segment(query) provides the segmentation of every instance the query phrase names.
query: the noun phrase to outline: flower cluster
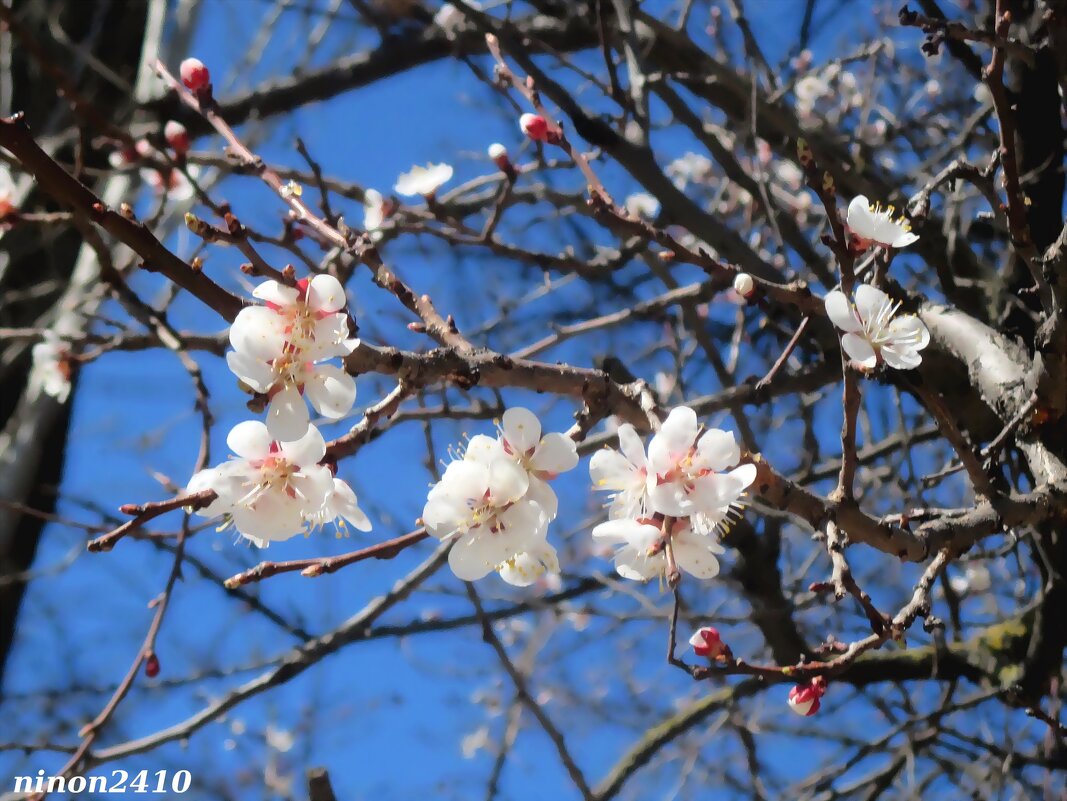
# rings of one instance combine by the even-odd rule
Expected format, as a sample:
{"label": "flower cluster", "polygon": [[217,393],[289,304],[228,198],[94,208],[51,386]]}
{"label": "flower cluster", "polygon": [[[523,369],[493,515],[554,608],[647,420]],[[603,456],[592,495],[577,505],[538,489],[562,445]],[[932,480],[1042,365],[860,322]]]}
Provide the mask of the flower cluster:
{"label": "flower cluster", "polygon": [[355,494],[347,483],[334,477],[331,469],[321,464],[326,452],[325,440],[315,426],[309,426],[303,436],[294,441],[282,442],[272,439],[266,425],[258,421],[245,421],[234,427],[227,436],[227,444],[237,457],[217,467],[201,470],[192,477],[187,488],[192,493],[211,489],[218,497],[196,513],[209,518],[223,516],[227,523],[259,547],[267,547],[271,541],[281,541],[332,521],[342,528],[348,523],[362,531],[370,531],[370,522],[358,505]]}
{"label": "flower cluster", "polygon": [[252,295],[266,303],[241,309],[229,331],[233,352],[227,354],[227,364],[248,388],[268,400],[266,423],[250,420],[233,427],[226,441],[236,457],[219,466],[195,473],[187,487],[191,493],[212,489],[218,497],[197,513],[210,518],[221,516],[242,535],[261,548],[334,521],[340,530],[348,523],[364,532],[372,527],[349,484],[333,476],[333,471],[322,463],[326,454],[325,439],[310,421],[304,395],[321,415],[336,420],[351,411],[356,392],[354,380],[341,367],[323,362],[352,353],[359,341],[350,337],[345,292],[340,282],[330,275],[318,275],[290,286],[271,280],[257,286]]}
{"label": "flower cluster", "polygon": [[591,459],[590,471],[596,489],[613,492],[608,520],[593,529],[594,538],[617,547],[614,564],[618,573],[627,579],[648,580],[659,575],[673,580],[678,569],[702,579],[715,577],[720,569],[715,555],[724,551],[714,536],[728,522],[731,511],[738,509],[745,490],[755,480],[756,468],[750,464],[738,465],[741,453],[732,433],[717,429],[703,430],[693,410],[684,406],[673,409],[649,444],[647,453],[633,426],[624,423],[618,430],[620,450],[603,449]]}
{"label": "flower cluster", "polygon": [[923,322],[915,315],[895,315],[901,303],[895,303],[882,291],[868,284],[860,284],[855,291],[855,303],[850,302],[843,292],[835,290],[827,294],[824,301],[827,314],[836,327],[843,332],[841,343],[846,354],[855,362],[865,368],[872,369],[882,362],[895,369],[910,369],[918,366],[923,361],[919,352],[929,344],[930,334]]}
{"label": "flower cluster", "polygon": [[547,540],[547,528],[558,512],[558,499],[546,481],[577,466],[578,458],[574,441],[561,433],[542,434],[541,424],[533,413],[523,408],[513,408],[504,413],[498,436],[476,435],[469,442],[463,454],[448,465],[440,481],[431,488],[421,519],[430,534],[439,539],[454,539],[448,560],[454,573],[463,580],[474,581],[495,570],[510,584],[526,587],[547,571],[555,574],[559,569],[555,550]]}
{"label": "flower cluster", "polygon": [[304,436],[310,423],[304,395],[320,415],[337,420],[350,411],[355,401],[356,391],[354,380],[340,367],[322,362],[351,354],[359,341],[349,337],[349,316],[341,310],[347,305],[344,290],[338,279],[328,275],[318,275],[289,287],[271,279],[258,286],[252,294],[265,302],[265,306],[250,306],[241,310],[230,329],[230,341],[234,350],[226,356],[229,367],[250,389],[269,398],[267,426],[272,438],[279,441],[294,441]]}

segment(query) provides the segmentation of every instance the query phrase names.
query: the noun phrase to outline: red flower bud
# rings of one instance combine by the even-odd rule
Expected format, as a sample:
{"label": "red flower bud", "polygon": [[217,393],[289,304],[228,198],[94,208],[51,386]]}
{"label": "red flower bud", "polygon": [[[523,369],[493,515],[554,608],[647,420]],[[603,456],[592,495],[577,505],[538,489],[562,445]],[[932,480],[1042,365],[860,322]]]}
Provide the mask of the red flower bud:
{"label": "red flower bud", "polygon": [[177,156],[184,156],[188,151],[190,147],[190,137],[187,130],[184,125],[176,121],[172,120],[167,122],[164,128],[164,136],[167,143],[174,151]]}
{"label": "red flower bud", "polygon": [[198,59],[194,58],[187,58],[181,62],[180,69],[180,76],[183,83],[190,91],[199,92],[210,86],[210,72],[204,63]]}
{"label": "red flower bud", "polygon": [[711,627],[703,627],[692,635],[689,641],[696,655],[713,660],[729,654],[729,647],[722,642],[718,629]]}
{"label": "red flower bud", "polygon": [[160,673],[160,662],[156,654],[153,652],[147,656],[145,663],[145,673],[148,678],[155,678]]}
{"label": "red flower bud", "polygon": [[520,118],[520,128],[529,138],[535,141],[547,142],[550,138],[550,132],[548,123],[542,116],[530,113],[525,113]]}
{"label": "red flower bud", "polygon": [[789,692],[788,703],[791,709],[798,714],[804,716],[812,716],[819,711],[821,704],[820,698],[826,693],[826,681],[822,676],[817,676],[808,683],[794,686]]}

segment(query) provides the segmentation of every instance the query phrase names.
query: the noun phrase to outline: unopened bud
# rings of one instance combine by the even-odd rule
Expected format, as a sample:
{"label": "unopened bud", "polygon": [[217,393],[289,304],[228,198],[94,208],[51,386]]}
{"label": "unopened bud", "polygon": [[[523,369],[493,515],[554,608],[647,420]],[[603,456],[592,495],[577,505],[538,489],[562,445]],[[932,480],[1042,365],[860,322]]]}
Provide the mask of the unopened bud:
{"label": "unopened bud", "polygon": [[197,92],[201,92],[210,86],[210,72],[204,63],[198,59],[194,58],[187,58],[181,62],[180,69],[180,76],[183,83],[190,91]]}
{"label": "unopened bud", "polygon": [[733,286],[738,295],[747,300],[755,293],[755,283],[753,277],[747,273],[740,272],[735,277]]}
{"label": "unopened bud", "polygon": [[826,681],[822,676],[817,676],[808,683],[794,686],[789,692],[788,701],[789,706],[793,711],[802,716],[812,716],[817,713],[821,705],[820,699],[826,693]]}
{"label": "unopened bud", "polygon": [[145,663],[145,675],[150,678],[155,678],[160,673],[160,662],[154,651],[147,656]]}
{"label": "unopened bud", "polygon": [[507,149],[503,144],[497,143],[492,143],[488,149],[488,155],[497,167],[504,172],[509,172],[513,169]]}
{"label": "unopened bud", "polygon": [[531,140],[545,142],[549,140],[549,127],[547,121],[540,115],[529,113],[525,113],[520,118],[520,128]]}
{"label": "unopened bud", "polygon": [[172,120],[167,122],[164,128],[164,137],[167,143],[174,151],[177,156],[184,156],[188,151],[190,147],[190,137],[186,128],[179,122]]}
{"label": "unopened bud", "polygon": [[729,655],[730,649],[722,641],[718,630],[713,627],[702,627],[690,637],[689,642],[697,656],[704,657],[713,660]]}

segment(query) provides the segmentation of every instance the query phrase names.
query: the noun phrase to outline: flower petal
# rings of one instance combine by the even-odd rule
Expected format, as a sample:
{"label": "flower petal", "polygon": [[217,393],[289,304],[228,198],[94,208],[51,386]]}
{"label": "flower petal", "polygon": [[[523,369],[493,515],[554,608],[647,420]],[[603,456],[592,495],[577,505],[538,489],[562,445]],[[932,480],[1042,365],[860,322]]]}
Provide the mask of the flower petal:
{"label": "flower petal", "polygon": [[347,299],[343,285],[336,277],[326,274],[321,274],[313,277],[308,284],[307,297],[307,306],[314,311],[330,313],[337,312],[346,305]]}
{"label": "flower petal", "polygon": [[860,331],[862,327],[849,300],[845,294],[839,290],[833,290],[824,297],[825,310],[832,323],[840,330],[847,333]]}
{"label": "flower petal", "polygon": [[554,432],[545,435],[536,449],[530,461],[530,466],[535,470],[555,474],[559,474],[570,470],[577,466],[579,460],[575,442],[569,437],[561,433]]}
{"label": "flower petal", "polygon": [[651,472],[663,475],[674,469],[676,462],[686,454],[694,445],[699,426],[696,414],[690,407],[680,406],[671,411],[659,430],[650,441],[648,449],[648,461]]}
{"label": "flower petal", "polygon": [[502,579],[513,586],[525,587],[531,585],[547,572],[558,573],[559,569],[558,557],[554,548],[546,542],[534,549],[521,553],[499,566],[498,570]]}
{"label": "flower petal", "polygon": [[308,425],[305,432],[302,436],[291,441],[279,441],[280,452],[292,464],[307,468],[317,465],[325,457],[326,447],[325,441],[319,429],[313,425]]}
{"label": "flower petal", "polygon": [[737,463],[740,458],[740,449],[732,432],[716,429],[709,429],[701,437],[697,445],[697,454],[701,461],[701,466],[714,471],[720,472]]}
{"label": "flower petal", "polygon": [[307,398],[319,413],[331,419],[339,419],[350,412],[356,397],[356,387],[354,379],[342,369],[334,365],[325,364],[314,367],[305,386]]}
{"label": "flower petal", "polygon": [[226,354],[227,367],[243,382],[257,392],[265,394],[273,385],[277,377],[270,365],[263,361],[257,359],[245,352],[239,351],[231,351]]}
{"label": "flower petal", "polygon": [[628,489],[639,480],[636,469],[623,455],[611,448],[604,448],[595,452],[590,461],[590,473],[595,489],[600,490],[619,491]]}
{"label": "flower petal", "polygon": [[301,510],[304,517],[310,519],[314,518],[323,510],[329,497],[333,490],[333,477],[331,471],[326,466],[312,465],[303,467],[301,471],[292,475],[289,480],[289,488],[295,493],[301,504]]}
{"label": "flower petal", "polygon": [[647,466],[644,443],[632,424],[627,423],[620,426],[617,431],[621,452],[629,462],[639,469]]}
{"label": "flower petal", "polygon": [[488,467],[489,475],[488,491],[493,504],[499,507],[518,500],[526,493],[529,485],[529,477],[526,471],[516,463],[509,460],[498,460],[490,463]]}
{"label": "flower petal", "polygon": [[919,351],[924,348],[930,343],[930,332],[923,322],[916,316],[907,314],[895,317],[888,328],[888,334],[894,345],[901,340],[905,341],[909,347]]}
{"label": "flower petal", "polygon": [[229,338],[232,347],[237,351],[259,360],[265,361],[276,358],[282,353],[285,342],[282,317],[277,312],[262,306],[249,306],[241,310],[230,327]]}
{"label": "flower petal", "polygon": [[227,436],[227,445],[237,456],[250,461],[257,461],[267,458],[270,454],[271,438],[266,425],[259,421],[244,421],[233,427]]}
{"label": "flower petal", "polygon": [[529,450],[537,445],[541,438],[542,427],[537,417],[530,410],[520,407],[514,407],[505,411],[502,420],[502,427],[505,439],[512,448],[519,454],[524,454]]}
{"label": "flower petal", "polygon": [[874,239],[876,231],[876,220],[870,210],[870,204],[867,196],[859,195],[852,199],[848,207],[846,218],[846,224],[853,233],[865,239]]}
{"label": "flower petal", "polygon": [[341,517],[358,530],[367,532],[372,530],[372,525],[368,517],[359,506],[356,494],[348,483],[340,479],[333,478],[333,489],[329,499],[330,510],[335,517]]}
{"label": "flower petal", "polygon": [[254,297],[279,306],[290,306],[297,302],[300,292],[294,287],[290,287],[273,280],[268,280],[256,287],[252,293]]}
{"label": "flower petal", "polygon": [[272,439],[281,442],[296,441],[306,434],[309,426],[309,414],[303,397],[295,386],[288,385],[274,395],[270,400],[267,412],[267,425]]}
{"label": "flower petal", "polygon": [[861,283],[855,289],[855,303],[857,314],[865,321],[869,321],[880,316],[887,304],[892,306],[892,301],[885,292],[869,284]]}
{"label": "flower petal", "polygon": [[841,344],[844,350],[851,360],[867,368],[874,368],[877,364],[877,357],[871,344],[862,336],[852,333],[847,333],[842,336]]}
{"label": "flower petal", "polygon": [[919,239],[919,236],[909,231],[901,231],[890,243],[893,248],[902,248],[912,244]]}
{"label": "flower petal", "polygon": [[699,579],[710,579],[719,574],[719,563],[713,551],[712,541],[689,532],[685,532],[681,534],[675,534],[672,538],[672,546],[676,562],[679,568]]}

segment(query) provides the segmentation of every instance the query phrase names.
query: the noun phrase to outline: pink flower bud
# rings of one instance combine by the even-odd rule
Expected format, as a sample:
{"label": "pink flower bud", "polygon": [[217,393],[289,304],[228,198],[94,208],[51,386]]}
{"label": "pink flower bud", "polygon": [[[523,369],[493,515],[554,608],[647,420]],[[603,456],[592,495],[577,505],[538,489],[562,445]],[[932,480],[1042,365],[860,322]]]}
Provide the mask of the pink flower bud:
{"label": "pink flower bud", "polygon": [[155,678],[160,673],[160,662],[156,654],[153,652],[148,655],[145,664],[145,673],[148,678]]}
{"label": "pink flower bud", "polygon": [[705,657],[711,660],[715,660],[722,656],[727,656],[730,649],[722,642],[718,630],[713,627],[702,627],[690,637],[689,642],[697,656]]}
{"label": "pink flower bud", "polygon": [[177,156],[182,156],[186,154],[190,147],[190,137],[187,130],[184,125],[176,121],[172,120],[167,122],[164,128],[164,136],[167,143],[174,151]]}
{"label": "pink flower bud", "polygon": [[812,716],[817,713],[821,705],[820,699],[826,693],[826,680],[820,676],[816,676],[810,683],[796,685],[789,691],[788,704],[793,711],[802,716]]}
{"label": "pink flower bud", "polygon": [[547,122],[542,116],[530,113],[525,113],[520,118],[520,128],[529,138],[535,141],[547,142],[550,137],[549,127]]}
{"label": "pink flower bud", "polygon": [[187,58],[181,62],[180,69],[180,76],[183,83],[190,91],[199,92],[210,86],[210,72],[204,63],[198,59],[194,58]]}

